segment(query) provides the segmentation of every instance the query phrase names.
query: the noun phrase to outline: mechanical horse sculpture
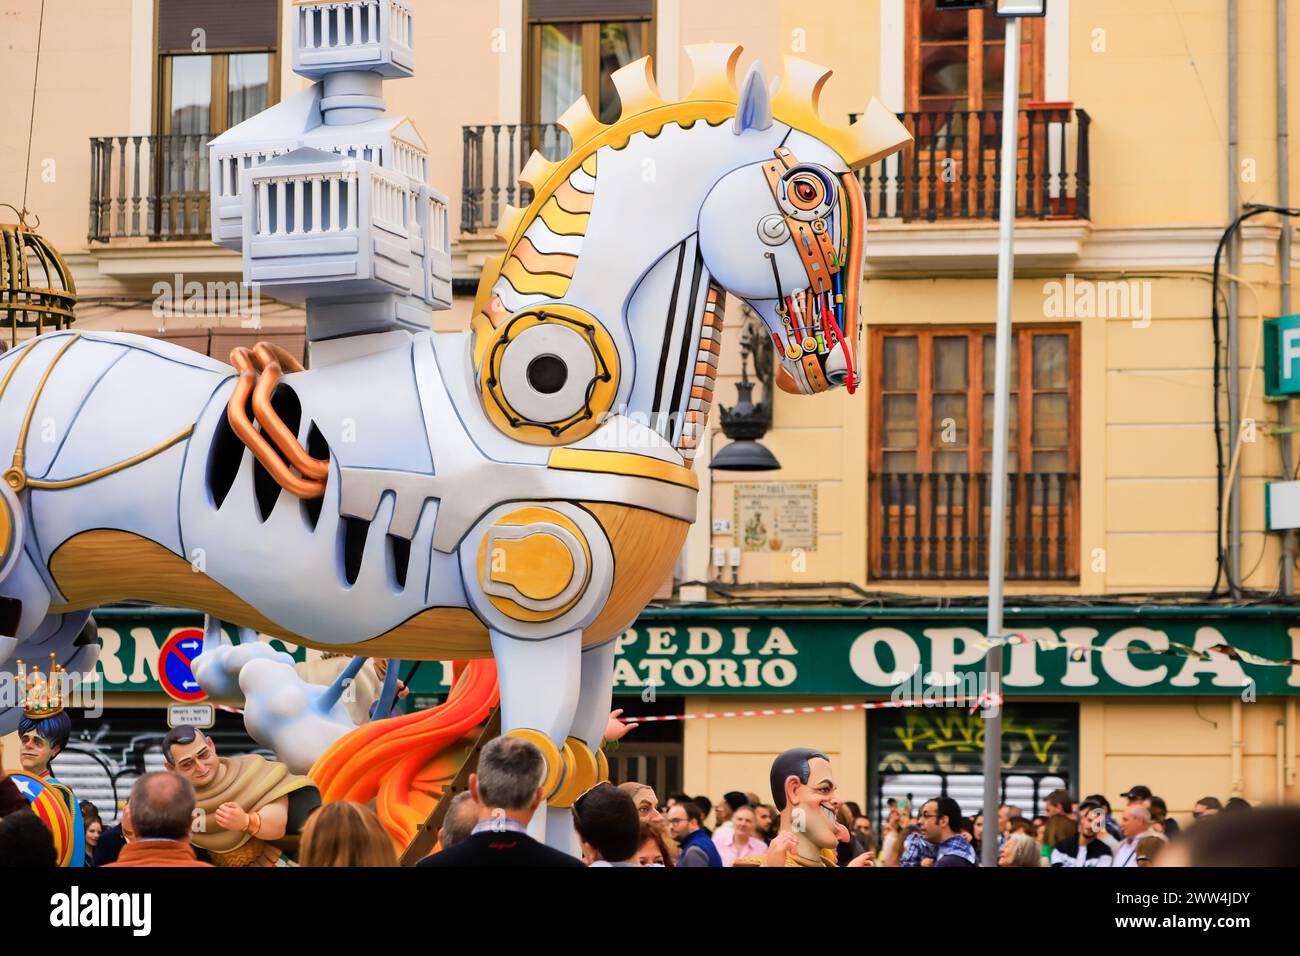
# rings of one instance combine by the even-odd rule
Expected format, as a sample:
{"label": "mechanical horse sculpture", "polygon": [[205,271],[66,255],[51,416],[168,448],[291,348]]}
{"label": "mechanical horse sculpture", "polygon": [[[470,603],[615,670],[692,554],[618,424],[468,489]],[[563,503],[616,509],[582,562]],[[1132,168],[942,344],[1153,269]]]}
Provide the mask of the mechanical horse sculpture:
{"label": "mechanical horse sculpture", "polygon": [[[336,707],[340,686],[306,686],[274,652],[210,640],[196,672],[212,694],[247,701],[250,731],[313,772],[326,797],[377,798],[391,830],[410,833],[415,815],[395,808],[443,745],[456,743],[496,702],[497,683],[477,662],[496,660],[503,732],[528,737],[547,755],[549,807],[532,825],[550,844],[574,850],[567,806],[605,772],[600,747],[611,703],[614,637],[630,624],[671,570],[696,512],[697,479],[690,468],[712,401],[726,293],[741,297],[764,319],[782,357],[777,381],[786,391],[808,395],[859,383],[859,305],[866,211],[854,170],[900,148],[908,134],[877,102],[852,128],[824,124],[816,107],[828,71],[791,57],[775,94],[757,65],[736,88],[737,45],[690,46],[696,85],[680,103],[659,98],[648,58],[614,73],[623,115],[603,126],[582,99],[560,119],[574,146],[559,163],[534,155],[520,176],[533,198],[501,218],[505,255],[485,268],[468,332],[430,334],[427,307],[446,304],[446,220],[416,167],[394,171],[387,160],[307,143],[228,160],[220,138],[213,145],[215,239],[244,250],[246,277],[308,305],[310,370],[270,345],[236,351],[232,366],[159,341],[126,334],[59,332],[32,339],[0,358],[0,454],[13,456],[0,488],[0,662],[55,655],[69,671],[93,666],[94,644],[82,630],[93,607],[128,598],[199,609],[218,619],[316,649],[374,658],[471,661],[443,708],[352,728]],[[373,115],[383,68],[356,68],[323,74],[318,87],[249,121],[331,131]],[[232,220],[216,207],[227,193],[242,202]],[[364,755],[363,773],[345,766]],[[321,289],[344,279],[333,298]]]}

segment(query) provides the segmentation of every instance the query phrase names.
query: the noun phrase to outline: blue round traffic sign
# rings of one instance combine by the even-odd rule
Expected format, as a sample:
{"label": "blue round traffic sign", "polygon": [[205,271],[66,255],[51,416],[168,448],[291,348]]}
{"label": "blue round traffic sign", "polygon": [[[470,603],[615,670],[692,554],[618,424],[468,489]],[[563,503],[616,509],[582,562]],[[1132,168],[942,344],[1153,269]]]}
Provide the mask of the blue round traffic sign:
{"label": "blue round traffic sign", "polygon": [[158,678],[165,692],[174,699],[183,702],[192,703],[204,700],[207,696],[193,675],[192,663],[202,650],[204,632],[197,628],[188,628],[176,632],[167,639],[160,650],[158,660]]}

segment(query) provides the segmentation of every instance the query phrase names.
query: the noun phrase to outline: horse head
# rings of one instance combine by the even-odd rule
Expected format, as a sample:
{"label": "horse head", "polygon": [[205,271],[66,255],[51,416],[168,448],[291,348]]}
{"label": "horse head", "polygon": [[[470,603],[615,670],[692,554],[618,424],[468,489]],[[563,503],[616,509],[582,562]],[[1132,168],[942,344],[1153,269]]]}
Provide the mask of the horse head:
{"label": "horse head", "polygon": [[[910,137],[904,128],[875,100],[863,118],[849,128],[827,126],[818,115],[818,99],[831,72],[796,58],[787,58],[785,76],[772,94],[760,64],[753,65],[740,89],[732,130],[737,138],[754,137],[759,158],[726,172],[711,189],[699,213],[700,248],[709,272],[722,287],[745,300],[766,323],[781,359],[776,382],[786,392],[811,395],[845,384],[851,393],[862,380],[858,353],[861,286],[867,210],[856,170],[900,148]],[[773,127],[777,128],[780,144],[771,150]]]}
{"label": "horse head", "polygon": [[776,383],[794,394],[812,394],[861,381],[858,351],[866,208],[855,170],[901,148],[910,135],[877,101],[852,127],[827,124],[817,112],[821,91],[831,71],[791,56],[775,93],[758,64],[736,84],[740,45],[715,43],[686,47],[694,65],[694,87],[680,102],[660,98],[649,57],[614,72],[622,114],[609,126],[599,121],[582,98],[558,120],[573,140],[570,154],[554,162],[535,153],[518,177],[534,196],[527,209],[506,208],[497,229],[507,251],[484,270],[473,318],[473,360],[487,413],[502,431],[526,443],[567,444],[583,439],[614,411],[646,421],[690,462],[703,433],[713,395],[726,293],[744,300],[765,320],[782,358]]}

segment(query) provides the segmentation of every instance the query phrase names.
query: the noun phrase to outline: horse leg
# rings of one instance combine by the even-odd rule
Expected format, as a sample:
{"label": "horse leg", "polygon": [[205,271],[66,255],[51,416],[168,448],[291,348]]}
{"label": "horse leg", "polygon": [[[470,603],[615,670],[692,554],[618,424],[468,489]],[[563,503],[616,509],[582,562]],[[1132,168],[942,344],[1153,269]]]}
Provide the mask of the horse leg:
{"label": "horse leg", "polygon": [[[588,768],[586,785],[583,789],[609,777],[608,765],[601,748],[611,709],[613,685],[613,670],[616,644],[612,639],[596,647],[584,648],[582,652],[579,696],[568,742],[575,751],[581,765]],[[573,827],[571,811],[567,809],[550,808],[548,812],[547,841],[549,845],[579,855],[580,849]],[[562,845],[562,840],[569,840],[569,845]],[[594,765],[594,779],[590,768]]]}
{"label": "horse leg", "polygon": [[538,746],[546,758],[548,771],[543,805],[533,816],[527,830],[533,838],[553,845],[550,824],[555,821],[555,839],[566,852],[574,852],[571,823],[565,828],[559,822],[581,790],[571,793],[577,777],[568,767],[565,750],[579,697],[581,673],[581,631],[570,631],[553,637],[529,640],[514,637],[490,628],[489,633],[500,685],[502,734],[523,737]]}

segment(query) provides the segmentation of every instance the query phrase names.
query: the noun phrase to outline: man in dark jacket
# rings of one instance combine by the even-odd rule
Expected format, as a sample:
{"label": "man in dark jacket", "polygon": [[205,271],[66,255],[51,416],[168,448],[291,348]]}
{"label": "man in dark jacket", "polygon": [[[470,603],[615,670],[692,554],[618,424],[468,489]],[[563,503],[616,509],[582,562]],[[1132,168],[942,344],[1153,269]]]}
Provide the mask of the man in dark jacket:
{"label": "man in dark jacket", "polygon": [[466,839],[419,862],[419,867],[462,866],[481,866],[534,867],[539,866],[582,867],[582,861],[531,838],[526,831],[528,824],[543,802],[545,795],[542,785],[546,775],[545,758],[537,747],[519,737],[502,736],[490,741],[481,751],[476,772],[469,776],[469,788],[479,808],[478,822]]}
{"label": "man in dark jacket", "polygon": [[679,845],[678,867],[721,867],[723,861],[707,831],[702,826],[704,813],[694,801],[675,805],[669,809],[666,819],[670,834]]}
{"label": "man in dark jacket", "polygon": [[127,843],[121,822],[103,830],[94,850],[92,865],[96,867],[104,866],[116,862]]}
{"label": "man in dark jacket", "polygon": [[1058,844],[1053,848],[1050,858],[1050,865],[1062,867],[1110,867],[1113,861],[1113,848],[1119,844],[1109,833],[1106,826],[1106,808],[1101,804],[1087,800],[1079,806],[1079,817],[1076,835]]}
{"label": "man in dark jacket", "polygon": [[926,842],[934,848],[933,864],[922,861],[921,865],[932,865],[938,867],[973,867],[978,865],[974,849],[963,833],[963,820],[959,804],[950,797],[936,797],[923,804],[920,819],[921,834]]}

